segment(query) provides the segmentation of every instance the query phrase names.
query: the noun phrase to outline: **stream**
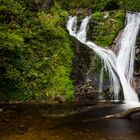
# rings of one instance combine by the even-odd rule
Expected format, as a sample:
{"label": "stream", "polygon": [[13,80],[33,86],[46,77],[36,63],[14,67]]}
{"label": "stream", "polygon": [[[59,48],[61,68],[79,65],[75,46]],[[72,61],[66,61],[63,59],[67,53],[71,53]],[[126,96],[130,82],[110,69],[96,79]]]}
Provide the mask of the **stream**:
{"label": "stream", "polygon": [[[36,103],[21,103],[15,104],[17,103],[7,104],[9,103],[0,104],[0,140],[140,140],[140,135],[139,131],[140,129],[140,113],[133,115],[131,119],[100,119],[102,116],[111,114],[121,112],[134,107],[139,106],[132,104],[129,105],[122,103],[103,102],[105,103],[78,103],[58,104]],[[80,112],[75,115],[72,115],[64,117],[57,117],[59,114],[67,114],[72,112]],[[56,117],[51,117],[55,113]]]}

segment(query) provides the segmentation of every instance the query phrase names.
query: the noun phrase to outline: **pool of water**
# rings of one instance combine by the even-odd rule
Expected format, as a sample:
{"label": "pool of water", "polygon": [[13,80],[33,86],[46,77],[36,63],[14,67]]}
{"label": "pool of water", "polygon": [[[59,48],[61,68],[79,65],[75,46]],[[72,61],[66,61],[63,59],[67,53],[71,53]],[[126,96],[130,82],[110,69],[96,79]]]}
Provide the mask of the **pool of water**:
{"label": "pool of water", "polygon": [[[73,105],[75,104],[59,104],[55,105],[41,104],[27,104],[0,104],[0,140],[140,140],[140,115],[139,113],[133,116],[132,115],[132,119],[101,119],[99,118],[105,115],[121,112],[125,110],[139,105],[130,104],[128,105],[124,104],[108,103],[84,104],[80,104]],[[68,114],[72,112],[80,112],[75,115],[65,116],[59,117],[59,114]]]}

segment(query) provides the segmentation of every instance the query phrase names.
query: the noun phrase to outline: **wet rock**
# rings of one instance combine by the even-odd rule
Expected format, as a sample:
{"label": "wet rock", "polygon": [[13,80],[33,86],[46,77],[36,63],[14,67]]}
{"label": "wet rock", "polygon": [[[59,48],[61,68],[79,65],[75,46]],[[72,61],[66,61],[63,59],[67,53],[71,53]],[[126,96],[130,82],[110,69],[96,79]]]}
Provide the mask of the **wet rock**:
{"label": "wet rock", "polygon": [[25,130],[25,125],[23,124],[19,125],[18,128],[22,129],[20,130]]}
{"label": "wet rock", "polygon": [[132,84],[135,89],[136,89],[140,88],[140,77],[137,77],[133,79]]}
{"label": "wet rock", "polygon": [[3,119],[3,122],[9,123],[11,121],[8,119]]}
{"label": "wet rock", "polygon": [[65,102],[65,98],[62,96],[59,95],[55,97],[55,101],[59,101],[57,102],[61,103]]}
{"label": "wet rock", "polygon": [[3,119],[3,122],[9,123],[11,121],[8,119]]}
{"label": "wet rock", "polygon": [[91,15],[92,14],[92,10],[87,8],[77,8],[73,9],[69,9],[69,13],[72,15],[78,15],[78,18],[82,18],[88,15]]}
{"label": "wet rock", "polygon": [[54,136],[59,139],[60,136]]}

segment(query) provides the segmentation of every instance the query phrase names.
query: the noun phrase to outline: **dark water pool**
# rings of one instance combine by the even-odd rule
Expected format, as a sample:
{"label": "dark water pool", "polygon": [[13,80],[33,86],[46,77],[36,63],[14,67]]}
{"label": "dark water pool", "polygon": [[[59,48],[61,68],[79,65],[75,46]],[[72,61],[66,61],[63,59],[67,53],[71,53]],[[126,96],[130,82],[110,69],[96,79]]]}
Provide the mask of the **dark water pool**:
{"label": "dark water pool", "polygon": [[[59,105],[37,104],[0,104],[0,140],[140,140],[140,114],[137,114],[130,119],[100,119],[102,116],[119,112],[123,111],[129,108],[135,107],[135,105],[116,104],[110,103],[101,103],[93,105],[84,105],[86,104],[78,105],[69,104],[65,105]],[[80,111],[81,113],[73,116],[61,117],[52,117],[48,115],[52,114],[66,114],[72,112],[76,112]],[[85,111],[81,112],[83,109]],[[92,121],[88,121],[92,119]]]}

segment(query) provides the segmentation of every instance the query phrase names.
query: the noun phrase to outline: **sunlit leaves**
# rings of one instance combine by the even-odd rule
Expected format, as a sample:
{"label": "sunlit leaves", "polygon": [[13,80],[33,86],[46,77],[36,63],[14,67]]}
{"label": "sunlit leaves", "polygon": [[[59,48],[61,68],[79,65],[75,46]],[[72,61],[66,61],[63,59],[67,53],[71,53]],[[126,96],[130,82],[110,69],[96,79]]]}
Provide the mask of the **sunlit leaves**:
{"label": "sunlit leaves", "polygon": [[[65,17],[67,16],[67,12],[63,11],[60,6],[56,2],[51,8],[49,13],[43,9],[33,11],[32,4],[33,1],[5,0],[0,1],[0,11],[2,11],[3,15],[0,15],[0,18],[4,20],[1,21],[0,32],[0,36],[1,40],[0,43],[1,63],[0,67],[2,70],[3,75],[0,77],[0,81],[4,88],[3,89],[4,94],[8,94],[7,99],[18,99],[22,100],[37,99],[48,99],[52,98],[57,95],[61,95],[65,96],[70,94],[70,99],[73,94],[73,89],[72,82],[70,78],[71,67],[72,57],[73,56],[72,51],[70,47],[70,42],[66,32],[62,26],[64,25]],[[26,6],[30,4],[30,8]],[[11,85],[8,83],[12,83]]]}

